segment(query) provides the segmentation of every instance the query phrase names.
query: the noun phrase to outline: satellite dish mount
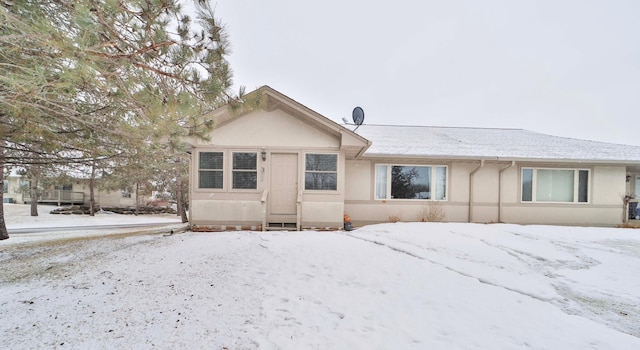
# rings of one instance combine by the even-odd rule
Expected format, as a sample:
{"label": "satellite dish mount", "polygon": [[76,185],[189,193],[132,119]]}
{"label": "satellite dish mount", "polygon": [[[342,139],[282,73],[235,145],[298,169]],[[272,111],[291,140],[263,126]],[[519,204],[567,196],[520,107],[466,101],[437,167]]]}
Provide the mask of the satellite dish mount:
{"label": "satellite dish mount", "polygon": [[364,112],[362,108],[360,107],[355,107],[352,113],[352,117],[354,124],[356,127],[353,131],[355,132],[358,128],[359,126],[363,124],[364,120]]}

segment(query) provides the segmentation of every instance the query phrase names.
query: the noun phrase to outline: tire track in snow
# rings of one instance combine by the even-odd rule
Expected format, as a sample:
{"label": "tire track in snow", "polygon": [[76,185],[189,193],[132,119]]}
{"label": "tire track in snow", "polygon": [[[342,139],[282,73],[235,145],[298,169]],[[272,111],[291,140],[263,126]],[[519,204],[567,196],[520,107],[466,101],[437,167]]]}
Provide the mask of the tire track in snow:
{"label": "tire track in snow", "polygon": [[[448,231],[453,234],[480,242],[490,248],[499,250],[525,264],[535,271],[541,271],[541,275],[549,279],[550,286],[554,288],[559,297],[555,298],[546,298],[490,281],[466,272],[462,271],[409,250],[415,248],[436,253],[440,252],[434,248],[424,247],[414,243],[380,236],[384,241],[357,236],[353,234],[346,234],[352,237],[386,247],[390,249],[437,265],[463,276],[475,279],[481,283],[498,287],[554,305],[567,314],[588,318],[616,330],[640,338],[640,330],[637,326],[640,315],[640,308],[633,301],[623,297],[602,292],[594,294],[581,293],[579,289],[572,285],[571,281],[567,281],[555,270],[562,269],[579,270],[592,268],[601,262],[578,251],[582,249],[591,249],[604,252],[615,252],[609,249],[596,246],[601,242],[594,242],[595,247],[590,245],[579,244],[575,247],[552,240],[544,241],[575,257],[577,261],[548,258],[543,256],[500,244],[491,242],[483,238],[459,232]],[[538,238],[525,234],[513,232],[506,232],[518,237],[538,241]],[[628,247],[625,252],[632,256],[634,252]],[[410,249],[392,245],[394,243],[408,246]]]}
{"label": "tire track in snow", "polygon": [[[557,300],[554,298],[545,298],[539,295],[538,295],[506,286],[494,283],[483,278],[470,274],[447,265],[410,251],[399,247],[390,245],[389,243],[357,236],[353,234],[345,233],[347,236],[367,242],[382,246],[392,250],[409,256],[415,258],[426,261],[462,276],[468,278],[474,279],[480,283],[503,289],[528,297],[544,302],[551,302]],[[429,250],[430,249],[404,242],[396,241],[397,243],[406,244],[413,247],[425,250]]]}

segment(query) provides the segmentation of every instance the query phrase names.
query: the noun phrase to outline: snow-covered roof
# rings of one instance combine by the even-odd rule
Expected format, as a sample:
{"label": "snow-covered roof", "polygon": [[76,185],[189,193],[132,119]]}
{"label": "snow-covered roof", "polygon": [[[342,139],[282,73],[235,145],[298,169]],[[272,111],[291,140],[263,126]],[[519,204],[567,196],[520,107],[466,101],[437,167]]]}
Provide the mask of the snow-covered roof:
{"label": "snow-covered roof", "polygon": [[355,132],[371,141],[372,145],[365,151],[365,156],[407,156],[439,158],[463,158],[513,160],[527,159],[536,160],[562,160],[610,162],[625,162],[640,163],[640,147],[553,136],[521,129],[471,128],[457,127],[395,126],[385,125],[361,125]]}

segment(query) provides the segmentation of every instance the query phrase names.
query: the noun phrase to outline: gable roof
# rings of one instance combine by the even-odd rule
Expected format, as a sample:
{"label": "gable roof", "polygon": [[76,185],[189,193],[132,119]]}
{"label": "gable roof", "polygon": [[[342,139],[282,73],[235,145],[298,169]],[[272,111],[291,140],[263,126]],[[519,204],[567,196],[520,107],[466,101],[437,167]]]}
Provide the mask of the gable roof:
{"label": "gable roof", "polygon": [[[245,100],[249,102],[247,108],[240,108],[236,111],[232,110],[229,104],[211,112],[215,122],[216,128],[220,128],[233,121],[259,109],[270,111],[277,109],[284,111],[291,116],[300,120],[313,127],[337,138],[340,142],[340,150],[344,152],[348,159],[354,158],[360,155],[369,147],[370,143],[367,139],[359,135],[348,128],[326,117],[272,88],[265,85],[245,95]],[[193,146],[203,143],[195,138],[185,138],[185,142]],[[253,107],[249,105],[258,100],[258,105]]]}
{"label": "gable roof", "polygon": [[560,137],[519,129],[409,126],[381,125],[361,125],[355,132],[373,142],[363,156],[378,157],[382,156],[460,159],[559,161],[593,162],[602,163],[640,163],[640,147]]}

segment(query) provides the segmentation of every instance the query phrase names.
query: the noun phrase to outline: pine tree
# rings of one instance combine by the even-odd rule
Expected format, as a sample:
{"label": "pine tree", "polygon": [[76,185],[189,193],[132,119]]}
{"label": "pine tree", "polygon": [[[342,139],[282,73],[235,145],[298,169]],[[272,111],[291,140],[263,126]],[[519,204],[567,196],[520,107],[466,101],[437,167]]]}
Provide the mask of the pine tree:
{"label": "pine tree", "polygon": [[[225,58],[229,45],[225,31],[207,1],[194,2],[198,20],[195,24],[176,0],[17,0],[0,2],[0,168],[22,164],[77,164],[116,163],[133,150],[168,140],[177,154],[181,152],[180,138],[187,136],[206,137],[213,127],[213,121],[206,116],[209,111],[233,99],[229,92],[231,72]],[[2,210],[0,208],[0,239],[8,238]],[[30,154],[26,158],[16,156],[16,152]]]}

